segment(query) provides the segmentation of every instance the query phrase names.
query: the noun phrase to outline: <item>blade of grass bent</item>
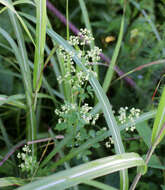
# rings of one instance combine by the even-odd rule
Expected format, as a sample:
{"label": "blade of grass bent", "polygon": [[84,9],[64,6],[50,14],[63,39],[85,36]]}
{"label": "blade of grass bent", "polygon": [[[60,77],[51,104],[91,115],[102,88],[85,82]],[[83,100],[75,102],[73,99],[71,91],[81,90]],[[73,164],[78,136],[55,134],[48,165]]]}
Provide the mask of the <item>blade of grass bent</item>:
{"label": "blade of grass bent", "polygon": [[31,189],[38,190],[51,190],[55,189],[62,190],[76,185],[84,182],[84,180],[88,180],[118,171],[128,168],[134,167],[136,166],[141,167],[141,172],[144,173],[146,169],[146,166],[143,159],[137,154],[135,153],[126,153],[124,154],[107,157],[93,161],[86,163],[70,169],[59,172],[56,174],[46,177],[43,179],[33,182],[22,187],[18,188],[18,190],[27,190]]}
{"label": "blade of grass bent", "polygon": [[[24,40],[22,31],[17,19],[14,14],[13,11],[9,10],[8,9],[9,16],[14,30],[18,45],[19,49],[18,48],[18,52],[16,52],[16,57],[17,55],[19,65],[21,70],[21,72],[23,79],[25,90],[27,105],[27,124],[26,122],[27,130],[27,139],[30,140],[35,140],[36,138],[36,120],[34,110],[33,102],[32,85],[31,74],[28,62],[28,58]],[[35,153],[35,149],[36,145],[32,145],[32,155],[34,159]],[[9,43],[12,41],[13,41],[11,37]],[[13,2],[10,0],[7,1],[11,3]],[[9,44],[12,46],[13,44],[14,43]],[[14,9],[13,6],[12,8]]]}
{"label": "blade of grass bent", "polygon": [[44,64],[44,50],[45,46],[46,32],[46,24],[47,20],[46,11],[46,0],[39,0],[41,1],[36,0],[36,12],[37,16],[36,21],[36,39],[35,56],[34,64],[33,79],[33,86],[35,91],[39,91],[40,88],[42,83],[42,72]]}
{"label": "blade of grass bent", "polygon": [[4,187],[15,186],[21,186],[25,184],[26,184],[25,180],[21,179],[22,178],[10,177],[3,177],[5,178],[0,178],[0,187]]}
{"label": "blade of grass bent", "polygon": [[[31,1],[27,0],[19,0],[11,4],[14,5],[12,6],[23,4],[28,4],[33,5],[35,4]],[[8,7],[5,7],[0,10],[0,14],[4,12],[4,11],[8,9]]]}
{"label": "blade of grass bent", "polygon": [[[112,137],[114,141],[115,148],[115,152],[118,154],[124,153],[124,147],[121,139],[120,132],[118,127],[114,116],[112,110],[111,106],[107,97],[98,81],[93,75],[94,74],[89,73],[90,76],[89,79],[89,81],[94,90],[99,102],[100,102],[105,118],[110,131],[111,131]],[[74,50],[63,38],[53,31],[49,29],[48,28],[47,32],[50,37],[56,41],[65,48],[65,50],[70,52],[70,51],[74,52]],[[128,187],[128,179],[127,172],[125,171],[122,173],[123,177],[123,189],[127,189]],[[84,66],[76,55],[74,55],[73,60],[82,68],[85,73],[88,73],[88,72],[85,66]]]}
{"label": "blade of grass bent", "polygon": [[23,27],[29,37],[34,45],[35,47],[35,44],[30,32],[29,31],[26,25],[23,21],[22,19],[14,8],[12,4],[12,1],[10,0],[0,0],[0,3],[7,7],[9,10],[10,11],[11,11],[16,15]]}
{"label": "blade of grass bent", "polygon": [[26,98],[24,97],[26,96],[22,95],[17,94],[17,95],[10,96],[0,95],[0,106],[4,105],[5,104],[11,105],[21,109],[25,109],[26,111],[26,105],[20,101],[18,100]]}
{"label": "blade of grass bent", "polygon": [[[57,79],[60,75],[60,72],[57,64],[55,60],[54,56],[51,57],[51,62],[53,65],[53,70],[56,76]],[[32,16],[28,14],[21,12],[19,12],[20,14],[21,15],[27,19],[34,23],[36,23],[36,21],[35,17]],[[58,85],[59,87],[60,93],[57,92],[57,94],[55,90],[54,92],[56,93],[54,94],[63,99],[64,99],[63,94],[64,94],[62,84],[59,83]],[[30,29],[32,32],[33,34],[34,32],[34,30],[32,26],[26,21],[27,25]],[[48,53],[46,54],[50,54],[50,51],[47,45],[45,45],[45,51]],[[45,86],[48,86],[48,83],[45,84],[46,79],[43,77],[43,82]],[[51,91],[49,90],[48,90],[49,92]],[[53,97],[53,94],[52,95]]]}

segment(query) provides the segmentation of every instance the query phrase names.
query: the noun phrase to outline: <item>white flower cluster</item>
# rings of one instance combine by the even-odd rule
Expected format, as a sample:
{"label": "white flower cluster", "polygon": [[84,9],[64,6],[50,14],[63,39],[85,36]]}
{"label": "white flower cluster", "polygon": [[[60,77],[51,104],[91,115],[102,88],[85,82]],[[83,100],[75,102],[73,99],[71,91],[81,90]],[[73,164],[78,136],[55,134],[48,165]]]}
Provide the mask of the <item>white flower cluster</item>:
{"label": "white flower cluster", "polygon": [[74,112],[72,111],[76,112],[83,121],[86,124],[90,124],[90,121],[92,125],[95,125],[96,121],[99,117],[99,114],[92,115],[90,112],[90,110],[93,108],[91,107],[86,103],[80,107],[76,104],[66,103],[65,104],[61,106],[61,110],[57,109],[55,110],[56,116],[57,114],[60,118],[58,119],[58,123],[67,122],[65,118],[64,120],[65,115],[69,113],[70,112]]}
{"label": "white flower cluster", "polygon": [[[129,114],[127,114],[128,107],[122,108],[124,107],[121,107],[118,112],[119,113],[118,118],[119,122],[122,124],[124,124],[125,123],[127,119],[131,121],[132,123],[131,127],[130,127],[130,131],[132,131],[132,132],[136,129],[135,124],[135,118],[138,118],[140,115],[140,109],[131,108],[129,111]],[[128,126],[126,129],[127,132],[129,130]]]}
{"label": "white flower cluster", "polygon": [[96,77],[97,77],[97,75],[93,70],[93,65],[100,60],[100,56],[99,56],[102,50],[100,49],[96,46],[92,49],[90,50],[86,50],[86,48],[82,48],[83,50],[82,49],[81,51],[81,47],[77,47],[75,46],[84,45],[87,43],[91,43],[94,39],[90,31],[86,29],[80,29],[79,35],[77,36],[70,36],[70,38],[69,42],[71,45],[76,47],[75,49],[76,49],[75,53],[86,67],[87,68],[86,72],[81,71],[81,69],[76,69],[73,59],[74,55],[74,52],[67,52],[61,45],[59,48],[59,54],[60,60],[64,66],[65,71],[65,75],[63,76],[59,76],[57,80],[60,82],[58,83],[66,82],[64,83],[69,83],[71,87],[72,88],[76,89],[82,87],[83,84],[84,86],[84,82],[89,80],[89,75],[92,74]]}
{"label": "white flower cluster", "polygon": [[91,62],[96,62],[100,60],[100,56],[99,56],[102,51],[101,49],[96,46],[95,45],[94,49],[92,49],[89,51],[87,51],[86,59],[90,59],[93,61]]}
{"label": "white flower cluster", "polygon": [[75,46],[79,45],[80,37],[78,36],[70,36],[69,43],[70,45]]}
{"label": "white flower cluster", "polygon": [[118,110],[119,115],[118,118],[121,124],[124,124],[126,122],[126,118],[127,118],[126,112],[128,109],[128,107],[122,108],[124,107],[120,107],[119,112]]}
{"label": "white flower cluster", "polygon": [[105,145],[107,148],[110,148],[113,143],[114,145],[114,142],[112,138],[113,137],[109,137],[109,141],[106,142]]}
{"label": "white flower cluster", "polygon": [[78,35],[81,40],[80,46],[81,45],[90,44],[94,39],[90,31],[85,28],[86,29],[80,29],[80,33],[79,31]]}
{"label": "white flower cluster", "polygon": [[32,152],[31,151],[29,147],[30,146],[25,145],[22,149],[22,153],[18,153],[17,156],[17,158],[22,160],[22,163],[17,167],[19,167],[23,170],[21,171],[25,171],[29,172],[32,168],[33,167],[35,166],[36,162],[36,160],[33,160],[31,155],[28,154]]}

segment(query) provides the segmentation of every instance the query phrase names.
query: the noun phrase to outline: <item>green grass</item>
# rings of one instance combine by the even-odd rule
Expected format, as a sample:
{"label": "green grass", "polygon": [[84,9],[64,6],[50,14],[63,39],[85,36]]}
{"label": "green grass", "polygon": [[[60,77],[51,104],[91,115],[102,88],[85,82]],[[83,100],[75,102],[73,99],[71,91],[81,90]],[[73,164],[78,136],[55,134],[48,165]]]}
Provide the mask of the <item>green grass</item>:
{"label": "green grass", "polygon": [[[75,3],[66,0],[62,7],[62,2],[58,2],[66,15],[66,28],[62,27],[51,15],[47,13],[46,0],[22,1],[0,0],[1,10],[0,24],[3,23],[3,16],[7,17],[8,21],[0,26],[0,145],[1,149],[0,158],[0,188],[16,188],[21,190],[32,189],[61,189],[88,190],[92,189],[113,190],[119,189],[124,190],[144,187],[143,178],[148,188],[153,182],[153,190],[157,190],[161,188],[155,182],[152,173],[156,174],[161,170],[157,178],[163,187],[163,177],[164,173],[163,156],[160,149],[164,147],[165,121],[165,87],[156,88],[157,83],[164,82],[161,76],[162,66],[164,51],[163,45],[164,41],[164,36],[157,28],[157,13],[154,13],[153,3],[147,7],[144,1],[140,3],[130,0],[130,5],[125,2],[111,2],[111,10],[108,2],[93,0],[88,3],[84,0],[80,0]],[[82,28],[83,24],[90,31],[95,38],[89,45],[70,45],[69,40],[72,34],[68,27],[71,20]],[[111,59],[110,65],[106,68],[100,59],[97,64],[91,64],[92,57],[89,52],[94,49],[96,43]],[[140,107],[144,110],[138,116],[128,117],[128,111],[124,122],[120,122],[118,108],[128,106],[129,110]],[[134,79],[140,92],[135,89],[130,90],[121,79],[129,74]],[[113,83],[115,76],[114,67],[118,64],[126,73]],[[117,40],[113,42],[106,42],[106,36],[115,36]],[[30,141],[30,152],[24,151],[23,146]],[[92,120],[99,112],[99,119],[92,125]],[[21,165],[26,163],[22,156],[30,163],[27,168]],[[128,174],[128,168],[137,167],[137,172],[132,168]],[[62,56],[60,52],[60,47],[64,47]],[[153,93],[155,97],[154,102],[151,100]],[[60,82],[59,77],[67,79]],[[131,133],[132,126],[137,129]],[[84,75],[89,79],[80,79]],[[78,54],[82,49],[82,57]],[[164,3],[159,1],[159,6]],[[112,175],[117,175],[114,180]],[[157,89],[157,95],[153,92]],[[22,153],[19,159],[18,153]],[[149,15],[154,16],[149,19]],[[162,14],[158,16],[164,18]],[[150,67],[154,63],[155,67]],[[144,100],[142,94],[146,96]],[[153,153],[157,147],[157,152]],[[110,147],[106,146],[109,142]]]}

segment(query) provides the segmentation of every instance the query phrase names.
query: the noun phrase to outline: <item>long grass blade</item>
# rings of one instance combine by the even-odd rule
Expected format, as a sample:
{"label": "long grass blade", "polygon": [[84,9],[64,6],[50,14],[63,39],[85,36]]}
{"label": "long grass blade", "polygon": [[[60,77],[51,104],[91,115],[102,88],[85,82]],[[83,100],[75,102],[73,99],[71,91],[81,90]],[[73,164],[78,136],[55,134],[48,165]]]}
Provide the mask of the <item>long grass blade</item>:
{"label": "long grass blade", "polygon": [[0,95],[0,106],[4,105],[5,104],[11,105],[21,109],[26,109],[27,108],[25,104],[18,100],[24,99],[26,97],[23,95],[14,95],[12,96]]}
{"label": "long grass blade", "polygon": [[138,154],[134,153],[126,153],[124,154],[107,157],[93,161],[78,166],[58,173],[47,177],[19,188],[17,189],[20,190],[27,190],[31,189],[40,190],[51,190],[56,189],[61,190],[74,186],[83,182],[85,181],[83,180],[88,180],[118,171],[128,168],[134,167],[136,166],[140,167],[141,172],[145,174],[146,168],[146,166],[143,160]]}
{"label": "long grass blade", "polygon": [[36,21],[36,39],[35,56],[34,64],[33,79],[33,86],[35,91],[39,91],[40,88],[42,83],[42,78],[43,72],[42,74],[44,63],[44,50],[45,46],[46,32],[46,25],[47,21],[46,8],[46,0],[39,0],[41,1],[36,0],[36,10],[37,14]]}
{"label": "long grass blade", "polygon": [[22,178],[10,177],[3,177],[5,178],[0,178],[0,187],[16,186],[21,186],[25,184],[26,183],[25,180],[21,179]]}
{"label": "long grass blade", "polygon": [[[152,132],[152,137],[151,141],[153,145],[155,141],[158,136],[158,134],[159,134],[161,130],[163,125],[164,125],[165,121],[165,88],[164,86],[163,91],[161,97],[160,102],[158,106],[158,109],[154,123],[153,129]],[[165,129],[160,136],[159,141],[160,142],[163,138],[165,134]]]}
{"label": "long grass blade", "polygon": [[[13,6],[23,4],[29,4],[34,6],[35,5],[32,1],[26,0],[17,0],[19,1],[14,1],[16,2],[12,3]],[[0,14],[9,8],[7,7],[5,7],[0,10]]]}
{"label": "long grass blade", "polygon": [[8,2],[13,2],[11,0],[5,1],[7,0],[0,0],[0,3],[4,5],[5,6],[16,15],[23,27],[29,37],[34,45],[35,47],[35,44],[31,34],[28,29],[26,25],[22,19],[12,5],[13,4]]}
{"label": "long grass blade", "polygon": [[[3,33],[1,33],[7,40],[14,51],[20,67],[24,85],[26,97],[27,107],[27,119],[26,117],[27,125],[27,136],[28,140],[35,140],[36,138],[36,120],[34,110],[33,102],[32,85],[31,74],[28,62],[28,58],[26,49],[25,45],[22,31],[17,19],[14,14],[12,10],[13,8],[15,10],[13,6],[11,4],[11,7],[12,9],[8,10],[9,16],[14,30],[18,45],[18,48],[17,46],[12,38],[8,35],[6,31],[3,31]],[[35,149],[36,145],[32,145],[32,152],[33,158],[35,155]],[[8,2],[12,3],[12,1],[10,0],[4,2]]]}
{"label": "long grass blade", "polygon": [[103,88],[106,93],[111,83],[114,71],[114,69],[117,59],[120,49],[122,41],[124,31],[124,27],[125,13],[125,6],[124,4],[123,16],[121,22],[120,30],[116,46],[112,57],[111,64],[109,66],[108,70],[104,79]]}

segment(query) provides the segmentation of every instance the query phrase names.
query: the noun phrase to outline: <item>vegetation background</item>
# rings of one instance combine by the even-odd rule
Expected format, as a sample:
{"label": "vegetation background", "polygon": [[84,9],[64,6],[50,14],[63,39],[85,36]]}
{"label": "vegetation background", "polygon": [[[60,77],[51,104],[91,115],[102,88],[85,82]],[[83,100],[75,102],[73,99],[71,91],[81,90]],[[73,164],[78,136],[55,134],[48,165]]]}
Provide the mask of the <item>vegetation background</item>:
{"label": "vegetation background", "polygon": [[[6,1],[10,4],[16,2],[15,8],[30,32],[35,43],[35,47],[26,29],[21,23],[17,16],[15,17],[21,28],[20,33],[20,39],[17,35],[13,26],[12,15],[16,13],[2,0],[0,6],[2,11],[5,5],[9,9],[0,12],[0,34],[4,33],[1,28],[6,31],[18,46],[18,51],[21,52],[20,48],[19,39],[25,44],[24,52],[28,57],[29,72],[24,71],[15,55],[14,49],[9,46],[10,39],[6,40],[3,35],[0,35],[0,145],[1,149],[0,158],[0,188],[4,189],[15,189],[40,177],[47,176],[65,169],[108,156],[116,155],[116,151],[112,143],[110,148],[106,147],[106,142],[109,141],[108,136],[104,136],[87,148],[82,148],[89,139],[95,139],[104,133],[97,133],[103,128],[107,126],[107,122],[101,112],[97,123],[97,127],[92,130],[87,125],[87,131],[80,147],[69,147],[68,143],[75,140],[73,136],[69,139],[70,132],[54,129],[58,122],[58,117],[55,113],[55,109],[59,109],[63,103],[63,99],[68,100],[64,93],[62,97],[60,90],[60,84],[57,79],[57,75],[58,71],[55,65],[58,63],[60,69],[60,59],[57,51],[58,46],[53,41],[56,37],[51,36],[51,32],[45,37],[44,24],[41,30],[43,35],[42,42],[37,41],[39,33],[35,32],[35,25],[32,18],[28,18],[27,14],[37,18],[35,7],[24,1]],[[165,59],[165,0],[127,0],[124,18],[124,26],[122,31],[122,24],[124,2],[121,0],[69,0],[67,9],[67,0],[62,0],[56,1],[50,0],[49,2],[67,17],[67,10],[69,15],[68,18],[78,29],[89,27],[87,18],[89,17],[89,23],[92,29],[92,33],[95,39],[94,42],[110,60],[110,65],[116,51],[117,59],[114,64],[125,73],[133,82],[131,84],[126,80],[114,72],[112,80],[106,93],[114,111],[118,126],[125,129],[131,120],[128,119],[125,125],[121,125],[118,120],[118,111],[121,107],[136,108],[141,110],[139,118],[135,118],[136,127],[136,131],[121,131],[122,139],[126,152],[135,152],[144,158],[151,144],[150,136],[154,136],[153,127],[155,114],[162,94],[164,85]],[[148,164],[148,171],[140,180],[137,186],[138,190],[156,190],[165,189],[165,140],[162,140]],[[28,141],[37,139],[54,138],[55,134],[64,136],[64,139],[56,141],[50,140],[47,142],[42,142],[31,145],[33,158],[39,166],[33,170],[33,164],[29,171],[23,171],[17,166],[21,163],[16,154],[21,153],[21,148],[25,143],[25,139]],[[67,40],[67,28],[49,7],[47,10],[47,15],[54,31]],[[97,178],[97,181],[117,188],[121,187],[119,173],[117,172]],[[101,60],[99,67],[99,81],[102,86],[109,64]],[[34,113],[36,126],[35,130],[27,128],[27,119],[30,113]],[[87,190],[96,189],[98,184],[92,185],[82,183],[74,188]],[[87,103],[94,107],[97,103],[96,96],[92,95],[87,99]],[[135,168],[129,170],[129,179],[131,185],[137,172]],[[31,111],[25,97],[29,93],[32,98],[31,106],[34,102]],[[120,49],[119,53],[115,50],[119,37],[122,32],[122,40],[120,44]],[[34,66],[42,62],[46,64],[41,66],[41,70],[33,69],[33,62]],[[83,9],[81,2],[86,4],[87,14]],[[32,77],[27,85],[23,81],[29,77]],[[43,78],[41,86],[37,83]],[[37,160],[34,159],[36,152],[37,147]],[[54,170],[51,170],[52,166],[56,166]],[[160,127],[157,131],[157,136],[160,131]],[[70,35],[74,34],[70,29]],[[87,91],[93,93],[93,89]],[[30,136],[30,134],[34,134],[34,138]],[[41,54],[37,53],[37,48]],[[26,153],[27,158],[30,153]],[[44,38],[46,38],[46,47]],[[30,1],[34,3],[38,1]],[[45,47],[45,55],[43,52]],[[70,116],[74,121],[74,117]],[[70,159],[67,155],[71,155]]]}

